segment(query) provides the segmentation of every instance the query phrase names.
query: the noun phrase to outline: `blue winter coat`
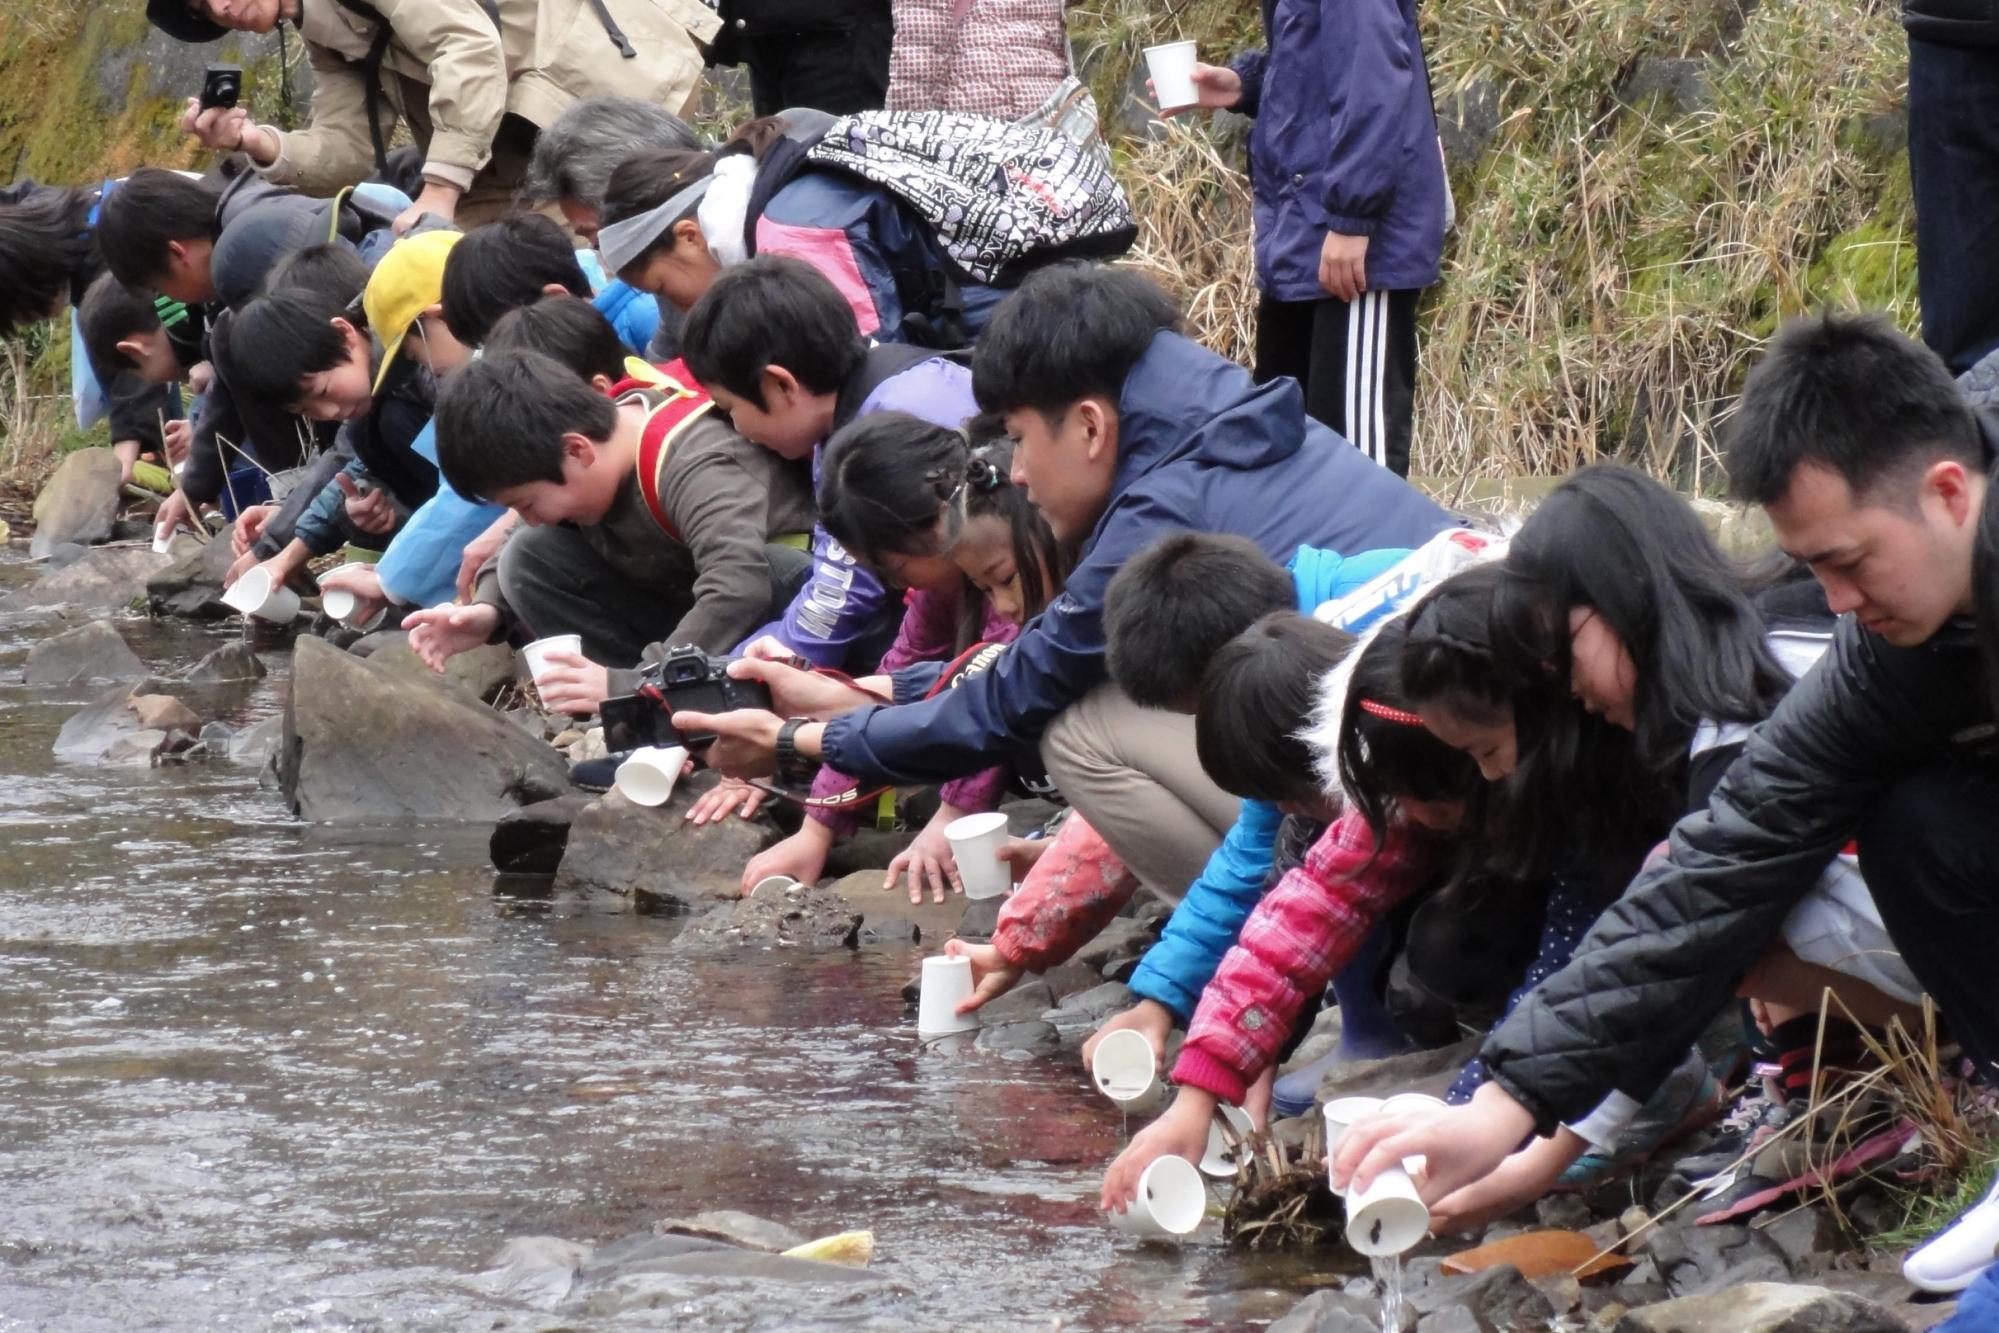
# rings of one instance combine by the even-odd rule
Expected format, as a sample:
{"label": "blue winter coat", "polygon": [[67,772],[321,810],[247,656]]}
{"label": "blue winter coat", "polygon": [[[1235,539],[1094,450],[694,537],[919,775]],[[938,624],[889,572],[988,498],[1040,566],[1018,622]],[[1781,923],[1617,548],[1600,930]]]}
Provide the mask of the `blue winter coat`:
{"label": "blue winter coat", "polygon": [[[1191,1017],[1203,991],[1265,890],[1283,814],[1273,803],[1245,799],[1236,821],[1170,918],[1160,940],[1145,953],[1129,985],[1135,995],[1164,1004],[1183,1021]],[[1334,551],[1302,547],[1290,563],[1299,611],[1309,614],[1323,603],[1348,595],[1411,554],[1407,548],[1389,548],[1343,557]]]}
{"label": "blue winter coat", "polygon": [[1321,249],[1328,231],[1370,237],[1365,273],[1369,290],[1419,289],[1437,281],[1443,241],[1446,184],[1414,0],[1262,0],[1268,50],[1242,54],[1233,66],[1244,82],[1240,110],[1256,118],[1249,142],[1258,287],[1280,301],[1320,300],[1329,296],[1317,279]]}
{"label": "blue winter coat", "polygon": [[984,671],[924,700],[943,668],[933,663],[910,667],[894,676],[895,706],[858,710],[829,723],[822,742],[827,762],[864,782],[927,783],[963,776],[1038,744],[1049,721],[1104,677],[1103,595],[1115,570],[1167,533],[1184,530],[1232,533],[1254,540],[1274,561],[1289,561],[1302,544],[1354,551],[1416,545],[1452,523],[1445,511],[1304,414],[1301,393],[1290,378],[1256,386],[1246,370],[1178,334],[1161,332],[1127,376],[1118,401],[1119,458],[1107,508],[1086,541],[1062,594]]}

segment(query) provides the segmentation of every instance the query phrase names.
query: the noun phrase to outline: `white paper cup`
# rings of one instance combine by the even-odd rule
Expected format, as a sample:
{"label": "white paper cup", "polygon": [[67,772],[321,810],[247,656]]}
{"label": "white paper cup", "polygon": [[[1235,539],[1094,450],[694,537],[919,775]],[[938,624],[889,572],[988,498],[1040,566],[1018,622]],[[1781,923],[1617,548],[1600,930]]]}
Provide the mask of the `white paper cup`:
{"label": "white paper cup", "polygon": [[1092,1078],[1098,1090],[1129,1114],[1150,1114],[1163,1110],[1171,1096],[1170,1087],[1158,1071],[1157,1061],[1148,1039],[1137,1031],[1119,1030],[1099,1042],[1092,1058]]}
{"label": "white paper cup", "polygon": [[169,555],[171,551],[174,529],[168,526],[155,527],[151,547],[153,553],[159,555]]}
{"label": "white paper cup", "polygon": [[917,1034],[923,1038],[939,1037],[975,1030],[979,1025],[976,1015],[960,1015],[955,1012],[957,1005],[972,995],[974,989],[969,958],[940,955],[925,958],[922,963]]}
{"label": "white paper cup", "polygon": [[1420,1093],[1402,1093],[1389,1097],[1381,1106],[1382,1112],[1403,1115],[1426,1115],[1448,1109],[1448,1105],[1442,1098]]}
{"label": "white paper cup", "polygon": [[288,624],[298,616],[300,605],[298,595],[282,585],[275,586],[268,570],[261,565],[252,567],[221,597],[224,603],[240,613],[277,624]]}
{"label": "white paper cup", "polygon": [[1225,1121],[1238,1145],[1244,1142],[1254,1130],[1253,1120],[1240,1107],[1220,1103],[1216,1117],[1210,1123],[1207,1146],[1198,1168],[1203,1174],[1219,1178],[1234,1178],[1237,1170],[1237,1150],[1232,1147],[1223,1127]]}
{"label": "white paper cup", "polygon": [[1390,1167],[1380,1172],[1364,1193],[1348,1196],[1346,1235],[1350,1247],[1364,1256],[1377,1257],[1401,1254],[1422,1241],[1429,1232],[1429,1213],[1408,1173],[1399,1167]]}
{"label": "white paper cup", "polygon": [[566,634],[539,639],[526,645],[521,652],[528,665],[532,678],[538,686],[550,664],[545,657],[550,651],[564,651],[581,655],[580,634]]}
{"label": "white paper cup", "polygon": [[750,890],[749,897],[770,896],[775,897],[782,896],[793,889],[801,886],[801,882],[789,876],[783,875],[772,875],[760,880]]}
{"label": "white paper cup", "polygon": [[[1329,1163],[1346,1131],[1355,1123],[1380,1111],[1385,1104],[1380,1098],[1364,1097],[1340,1098],[1326,1104],[1323,1110],[1326,1136],[1326,1150]],[[1344,1191],[1334,1188],[1334,1194],[1344,1197]]]}
{"label": "white paper cup", "polygon": [[1144,54],[1158,107],[1163,111],[1195,106],[1198,102],[1198,93],[1192,77],[1197,60],[1197,43],[1190,40],[1159,45],[1146,48]]}
{"label": "white paper cup", "polygon": [[356,608],[358,600],[354,593],[345,589],[334,588],[322,590],[322,606],[327,615],[336,620],[345,621],[351,616]]}
{"label": "white paper cup", "polygon": [[998,811],[965,816],[947,825],[945,830],[967,899],[984,899],[1006,895],[1012,884],[1010,866],[998,859],[998,852],[1009,836],[1007,816]]}
{"label": "white paper cup", "polygon": [[616,790],[634,804],[649,807],[661,806],[670,798],[689,754],[683,746],[666,747],[644,747],[634,751],[616,770],[613,784]]}
{"label": "white paper cup", "polygon": [[1109,1213],[1110,1223],[1122,1233],[1145,1239],[1175,1240],[1196,1231],[1206,1211],[1207,1193],[1201,1174],[1193,1164],[1175,1155],[1165,1155],[1152,1162],[1141,1176],[1136,1197],[1126,1211]]}

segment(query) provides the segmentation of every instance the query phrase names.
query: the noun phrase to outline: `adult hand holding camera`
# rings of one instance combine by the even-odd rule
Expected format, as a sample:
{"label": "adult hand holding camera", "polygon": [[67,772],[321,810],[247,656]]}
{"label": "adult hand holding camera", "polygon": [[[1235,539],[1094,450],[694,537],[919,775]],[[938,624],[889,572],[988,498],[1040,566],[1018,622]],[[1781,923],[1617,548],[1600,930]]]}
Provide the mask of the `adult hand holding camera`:
{"label": "adult hand holding camera", "polygon": [[277,161],[278,147],[274,135],[267,129],[252,122],[247,111],[240,106],[202,108],[199,98],[190,97],[180,123],[182,130],[196,138],[206,147],[224,153],[242,151],[260,166],[270,166]]}
{"label": "adult hand holding camera", "polygon": [[877,700],[859,688],[833,677],[802,669],[785,662],[745,656],[731,662],[727,670],[732,679],[761,682],[769,689],[775,712],[784,717],[809,717],[819,721],[826,721]]}

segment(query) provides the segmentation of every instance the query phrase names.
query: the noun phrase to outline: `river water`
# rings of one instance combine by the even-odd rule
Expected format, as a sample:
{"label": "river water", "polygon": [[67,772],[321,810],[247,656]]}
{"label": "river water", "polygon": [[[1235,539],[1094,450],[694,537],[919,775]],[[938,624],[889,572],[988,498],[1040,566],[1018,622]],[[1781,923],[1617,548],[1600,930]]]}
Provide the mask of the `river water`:
{"label": "river water", "polygon": [[[18,668],[32,642],[62,626],[23,615],[0,619],[0,1330],[589,1328],[492,1293],[475,1279],[510,1236],[545,1234],[598,1243],[708,1208],[739,1208],[813,1235],[867,1227],[893,1294],[833,1295],[770,1287],[605,1322],[623,1328],[1258,1328],[1330,1275],[1306,1261],[1233,1255],[1208,1234],[1181,1249],[1140,1246],[1102,1225],[1092,1201],[1123,1130],[1069,1054],[1021,1060],[920,1049],[897,992],[916,964],[912,949],[691,962],[670,952],[673,922],[495,894],[482,828],[335,828],[294,822],[250,768],[222,763],[146,770],[56,764],[50,746],[62,721],[103,689],[25,690]],[[179,669],[226,638],[228,629],[121,619],[126,639],[156,669]],[[274,674],[225,720],[249,722],[282,708],[286,655],[265,654]],[[0,589],[27,579],[17,551],[0,559]]]}

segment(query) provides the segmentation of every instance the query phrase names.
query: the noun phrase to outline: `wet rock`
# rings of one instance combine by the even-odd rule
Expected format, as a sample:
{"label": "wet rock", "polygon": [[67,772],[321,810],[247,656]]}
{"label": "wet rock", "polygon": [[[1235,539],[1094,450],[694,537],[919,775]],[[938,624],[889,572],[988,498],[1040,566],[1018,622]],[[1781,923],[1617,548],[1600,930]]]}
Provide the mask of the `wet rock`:
{"label": "wet rock", "polygon": [[[1327,1289],[1313,1293],[1268,1327],[1268,1333],[1381,1333],[1383,1328],[1378,1298],[1354,1295]],[[1416,1314],[1405,1306],[1398,1333],[1408,1333],[1416,1328]]]}
{"label": "wet rock", "polygon": [[1043,1014],[1053,1006],[1053,993],[1045,982],[1037,978],[1020,981],[1012,990],[983,1006],[979,1012],[980,1020],[987,1025],[1031,1019],[1041,1021]]}
{"label": "wet rock", "polygon": [[864,872],[871,872],[876,886],[881,883],[883,873],[896,856],[906,849],[916,836],[916,830],[881,830],[864,826],[851,837],[836,844],[828,853],[824,869],[824,876],[841,879]]}
{"label": "wet rock", "polygon": [[[508,644],[500,643],[484,645],[453,657],[442,674],[443,679],[478,699],[491,701],[502,687],[513,684],[517,672],[516,654]],[[409,677],[436,679],[440,676],[423,662],[409,646],[406,631],[377,631],[361,642],[371,645],[370,652],[359,652],[360,643],[355,644],[356,655],[367,657],[373,664]]]}
{"label": "wet rock", "polygon": [[46,570],[51,571],[63,569],[85,557],[90,551],[88,546],[72,542],[62,542],[54,545],[47,553],[45,558]]}
{"label": "wet rock", "polygon": [[147,677],[146,667],[109,622],[95,621],[37,643],[30,651],[24,666],[24,682],[31,686],[63,685],[87,681],[137,681]]}
{"label": "wet rock", "polygon": [[170,740],[168,732],[156,729],[142,729],[121,736],[112,742],[100,756],[100,763],[116,766],[149,766],[156,762]]}
{"label": "wet rock", "polygon": [[1097,968],[1101,975],[1120,980],[1127,979],[1128,972],[1156,939],[1157,932],[1145,922],[1132,917],[1113,918],[1107,927],[1075,953],[1074,961]]}
{"label": "wet rock", "polygon": [[1092,1032],[1111,1016],[1131,1006],[1134,998],[1129,988],[1120,982],[1105,982],[1093,988],[1069,994],[1042,1015],[1043,1019],[1053,1024],[1067,1037],[1079,1032],[1084,1033]]}
{"label": "wet rock", "polygon": [[1042,980],[1049,985],[1052,996],[1057,1002],[1070,995],[1105,984],[1099,971],[1071,959],[1041,974]]}
{"label": "wet rock", "polygon": [[1539,1330],[1548,1326],[1555,1312],[1547,1297],[1510,1265],[1501,1265],[1464,1276],[1440,1276],[1407,1294],[1406,1304],[1420,1316],[1419,1329],[1427,1326],[1431,1317],[1452,1308],[1465,1308],[1477,1318],[1481,1332],[1510,1333],[1514,1330]]}
{"label": "wet rock", "polygon": [[1678,1225],[1659,1228],[1637,1243],[1639,1250],[1654,1260],[1670,1294],[1676,1297],[1704,1293],[1746,1283],[1787,1281],[1792,1275],[1785,1254],[1772,1239],[1745,1226],[1733,1225],[1704,1226]]}
{"label": "wet rock", "polygon": [[800,885],[782,895],[767,893],[737,900],[695,920],[674,940],[677,949],[700,954],[730,953],[743,948],[802,948],[814,951],[854,947],[864,918],[847,899],[827,887]]}
{"label": "wet rock", "polygon": [[1323,1102],[1347,1096],[1387,1096],[1410,1091],[1442,1095],[1467,1060],[1475,1054],[1481,1039],[1473,1038],[1445,1047],[1396,1055],[1377,1060],[1353,1061],[1333,1065],[1321,1082],[1318,1095]]}
{"label": "wet rock", "polygon": [[197,734],[197,742],[211,754],[225,758],[229,756],[236,737],[235,729],[220,721],[205,723]]}
{"label": "wet rock", "polygon": [[696,827],[683,818],[694,795],[714,784],[708,781],[683,781],[672,800],[660,807],[638,807],[614,791],[588,804],[575,817],[554,885],[558,890],[612,894],[632,899],[640,911],[684,912],[702,903],[737,899],[743,865],[775,840],[775,831],[762,822],[733,819]]}
{"label": "wet rock", "polygon": [[1862,1298],[1818,1287],[1771,1282],[1750,1282],[1709,1293],[1689,1296],[1626,1312],[1614,1325],[1615,1333],[1708,1333],[1725,1329],[1728,1333],[1906,1333],[1907,1325],[1888,1310]]}
{"label": "wet rock", "polygon": [[260,766],[272,757],[283,737],[284,718],[272,716],[236,734],[227,750],[227,758],[232,762]]}
{"label": "wet rock", "polygon": [[1000,911],[1006,901],[1005,896],[967,901],[955,932],[960,938],[982,942],[990,939],[996,927]]}
{"label": "wet rock", "polygon": [[889,1283],[863,1269],[726,1247],[653,1260],[641,1271],[626,1271],[603,1279],[580,1278],[575,1294],[560,1308],[565,1313],[602,1317],[633,1311],[673,1307],[680,1318],[695,1312],[685,1307],[706,1297],[726,1297],[726,1304],[737,1312],[755,1300],[754,1294],[773,1285],[783,1286],[788,1317],[795,1318],[792,1292],[845,1293],[891,1289]]}
{"label": "wet rock", "polygon": [[1830,1250],[1837,1238],[1837,1227],[1823,1205],[1813,1203],[1777,1217],[1767,1225],[1753,1228],[1775,1243],[1795,1272],[1815,1255]]}
{"label": "wet rock", "polygon": [[246,643],[236,641],[224,645],[212,651],[189,669],[183,678],[189,682],[212,683],[251,681],[265,678],[267,670],[253,649]]}
{"label": "wet rock", "polygon": [[924,935],[920,924],[906,916],[864,914],[864,922],[857,938],[857,945],[907,945],[920,943]]}
{"label": "wet rock", "polygon": [[[142,756],[148,761],[166,743],[165,731],[161,730],[157,743],[150,740],[136,745],[120,745],[146,728],[127,705],[133,692],[130,687],[120,686],[98,697],[64,722],[53,745],[53,754],[61,761],[74,763],[113,762],[139,762],[139,751],[151,746]],[[147,688],[160,687],[157,692],[164,693],[168,687],[158,682],[149,682]],[[111,761],[109,752],[119,746],[119,758]]]}
{"label": "wet rock", "polygon": [[555,750],[522,734],[492,711],[434,682],[404,677],[308,636],[298,639],[278,761],[288,803],[301,817],[317,820],[380,819],[496,820],[507,811],[568,790],[567,770]]}
{"label": "wet rock", "polygon": [[1061,1043],[1057,1031],[1052,1025],[1037,1019],[1027,1019],[984,1024],[976,1041],[976,1049],[994,1053],[1047,1051],[1055,1048]]}
{"label": "wet rock", "polygon": [[555,1237],[534,1236],[512,1238],[502,1247],[491,1268],[474,1279],[482,1290],[516,1299],[549,1310],[569,1295],[579,1270],[592,1253],[589,1246]]}
{"label": "wet rock", "polygon": [[224,619],[234,614],[221,600],[223,578],[234,561],[230,541],[222,535],[200,544],[190,537],[176,537],[170,562],[149,577],[143,590],[152,613],[198,619]]}
{"label": "wet rock", "polygon": [[110,610],[123,608],[146,595],[149,577],[166,563],[166,557],[154,555],[146,546],[91,549],[82,559],[0,599],[0,611],[16,611],[40,607],[71,606],[88,610]]}
{"label": "wet rock", "polygon": [[779,1223],[735,1210],[708,1210],[686,1219],[666,1219],[653,1226],[654,1234],[688,1236],[717,1240],[744,1248],[780,1253],[806,1243],[809,1238]]}
{"label": "wet rock", "polygon": [[30,557],[41,558],[61,543],[93,544],[111,538],[121,497],[121,463],[109,447],[80,449],[68,455],[40,491],[32,508],[37,527],[30,546]]}
{"label": "wet rock", "polygon": [[164,694],[134,694],[127,701],[127,707],[138,720],[142,728],[166,730],[177,730],[193,733],[201,729],[202,719],[180,699]]}
{"label": "wet rock", "polygon": [[505,872],[533,874],[554,874],[562,860],[574,820],[592,800],[584,793],[570,793],[522,807],[503,816],[495,825],[489,847],[495,869]]}
{"label": "wet rock", "polygon": [[1588,1204],[1579,1196],[1572,1194],[1552,1194],[1538,1201],[1535,1206],[1537,1219],[1542,1226],[1554,1229],[1581,1231],[1593,1222],[1594,1216]]}
{"label": "wet rock", "polygon": [[1450,1306],[1422,1317],[1417,1326],[1417,1333],[1492,1333],[1494,1326],[1481,1319],[1474,1311],[1464,1306]]}

